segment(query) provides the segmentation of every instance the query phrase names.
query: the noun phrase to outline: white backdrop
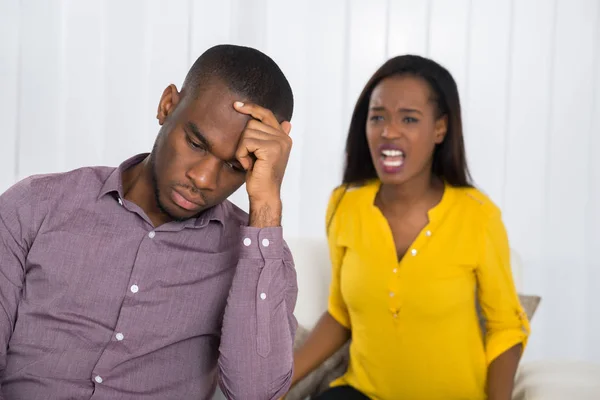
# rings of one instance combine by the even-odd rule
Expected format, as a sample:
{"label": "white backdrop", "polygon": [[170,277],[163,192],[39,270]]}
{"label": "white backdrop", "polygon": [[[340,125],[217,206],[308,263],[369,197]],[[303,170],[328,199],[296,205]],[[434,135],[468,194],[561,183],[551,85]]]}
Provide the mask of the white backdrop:
{"label": "white backdrop", "polygon": [[[172,82],[180,86],[187,69],[199,54],[211,45],[225,42],[255,46],[272,56],[286,73],[295,91],[296,107],[293,122],[294,148],[284,183],[285,234],[323,237],[324,210],[330,190],[340,181],[343,146],[351,108],[366,80],[385,59],[396,54],[413,53],[429,56],[448,67],[458,82],[463,104],[469,161],[477,184],[491,196],[503,210],[512,246],[518,250],[525,264],[525,291],[543,296],[541,307],[533,320],[533,332],[527,359],[567,358],[600,361],[600,259],[596,251],[600,245],[600,162],[596,155],[600,150],[600,0],[173,0],[0,0],[0,192],[23,177],[36,173],[62,171],[86,165],[116,165],[132,154],[150,150],[158,128],[155,118],[157,102],[164,87]],[[235,202],[246,208],[244,190],[233,195]]]}

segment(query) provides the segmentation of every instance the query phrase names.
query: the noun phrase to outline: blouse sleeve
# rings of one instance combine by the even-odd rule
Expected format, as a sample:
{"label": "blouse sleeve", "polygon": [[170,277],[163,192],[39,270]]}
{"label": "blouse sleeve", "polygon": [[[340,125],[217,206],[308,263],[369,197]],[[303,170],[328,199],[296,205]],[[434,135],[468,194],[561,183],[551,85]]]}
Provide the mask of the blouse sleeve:
{"label": "blouse sleeve", "polygon": [[343,326],[350,329],[350,320],[347,308],[341,292],[340,279],[341,266],[345,251],[344,247],[338,245],[338,241],[339,213],[336,212],[340,204],[345,191],[345,187],[340,187],[333,192],[330,198],[326,214],[326,223],[331,265],[331,280],[329,292],[328,309],[329,314],[338,322]]}
{"label": "blouse sleeve", "polygon": [[518,344],[522,344],[524,350],[530,331],[529,321],[520,303],[513,279],[510,261],[510,249],[506,231],[499,210],[490,216],[485,226],[480,247],[480,261],[477,269],[478,291],[478,296],[485,321],[485,333],[486,355],[488,365],[501,354]]}

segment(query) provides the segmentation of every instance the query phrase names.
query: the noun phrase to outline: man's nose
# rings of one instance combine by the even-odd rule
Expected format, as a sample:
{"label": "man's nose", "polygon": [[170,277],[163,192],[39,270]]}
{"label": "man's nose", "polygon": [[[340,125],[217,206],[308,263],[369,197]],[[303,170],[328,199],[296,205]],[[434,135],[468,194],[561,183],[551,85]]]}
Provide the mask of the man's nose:
{"label": "man's nose", "polygon": [[203,190],[213,190],[217,188],[221,166],[221,161],[213,157],[207,157],[200,161],[194,164],[188,169],[186,174],[187,178],[191,180],[195,188]]}

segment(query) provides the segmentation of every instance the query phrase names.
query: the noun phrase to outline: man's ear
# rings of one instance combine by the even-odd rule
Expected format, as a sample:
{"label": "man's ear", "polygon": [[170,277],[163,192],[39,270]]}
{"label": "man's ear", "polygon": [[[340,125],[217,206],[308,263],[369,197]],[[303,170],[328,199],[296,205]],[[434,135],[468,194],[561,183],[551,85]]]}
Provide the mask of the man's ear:
{"label": "man's ear", "polygon": [[442,143],[446,135],[448,127],[448,116],[444,115],[437,120],[435,124],[435,143],[438,144]]}
{"label": "man's ear", "polygon": [[180,100],[180,93],[174,84],[170,84],[163,92],[158,107],[157,114],[157,118],[160,125],[163,125],[168,115],[170,115],[173,111]]}

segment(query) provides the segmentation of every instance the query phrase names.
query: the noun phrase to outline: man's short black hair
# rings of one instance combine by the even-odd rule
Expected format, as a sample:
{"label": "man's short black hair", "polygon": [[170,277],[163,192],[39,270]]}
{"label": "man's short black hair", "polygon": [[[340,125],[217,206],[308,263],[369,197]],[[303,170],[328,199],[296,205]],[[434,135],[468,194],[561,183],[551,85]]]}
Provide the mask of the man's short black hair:
{"label": "man's short black hair", "polygon": [[291,121],[293,110],[293,94],[290,85],[282,71],[274,61],[265,54],[253,48],[228,44],[214,46],[203,53],[195,62],[187,74],[182,89],[185,95],[197,96],[202,87],[217,79],[222,81],[231,91],[244,97],[248,100],[272,111],[280,122]]}

